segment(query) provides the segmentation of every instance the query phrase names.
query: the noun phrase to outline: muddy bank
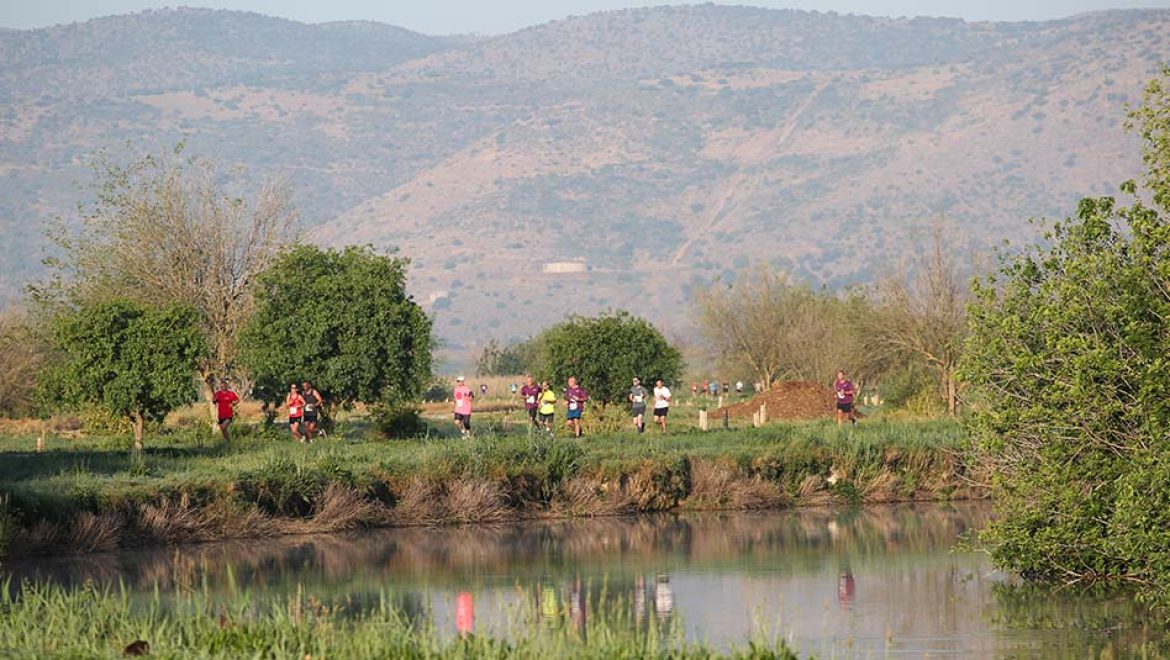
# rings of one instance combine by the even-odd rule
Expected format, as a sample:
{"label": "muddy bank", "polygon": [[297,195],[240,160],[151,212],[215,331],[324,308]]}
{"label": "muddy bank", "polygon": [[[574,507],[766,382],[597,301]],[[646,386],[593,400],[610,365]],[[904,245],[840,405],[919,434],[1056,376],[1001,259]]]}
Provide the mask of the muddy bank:
{"label": "muddy bank", "polygon": [[888,448],[873,456],[826,451],[783,459],[776,456],[669,457],[618,470],[572,465],[510,470],[498,466],[484,471],[458,471],[409,475],[377,474],[356,477],[343,471],[314,472],[312,466],[273,470],[224,483],[201,483],[130,494],[99,494],[47,512],[11,500],[4,510],[2,537],[5,556],[81,553],[147,545],[189,543],[298,534],[342,532],[371,527],[417,526],[619,515],[682,510],[761,510],[800,506],[977,499],[985,496],[950,450]]}

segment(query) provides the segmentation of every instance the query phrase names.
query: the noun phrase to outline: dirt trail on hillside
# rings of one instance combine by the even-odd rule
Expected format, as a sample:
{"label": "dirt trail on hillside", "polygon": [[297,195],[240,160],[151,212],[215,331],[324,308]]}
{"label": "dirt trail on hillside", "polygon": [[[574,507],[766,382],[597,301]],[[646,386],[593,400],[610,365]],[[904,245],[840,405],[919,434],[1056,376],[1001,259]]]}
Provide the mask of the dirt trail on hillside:
{"label": "dirt trail on hillside", "polygon": [[[671,258],[670,265],[675,266],[680,263],[689,249],[696,240],[711,233],[732,206],[733,199],[746,183],[757,178],[759,175],[750,175],[738,170],[730,179],[724,193],[708,215],[708,219],[701,231],[687,239]],[[799,120],[805,111],[819,95],[824,88],[824,84],[819,84],[814,89],[796,110],[788,121],[777,131],[771,132],[775,137],[758,141],[751,146],[749,157],[757,163],[769,155],[777,153],[790,139],[796,130]]]}

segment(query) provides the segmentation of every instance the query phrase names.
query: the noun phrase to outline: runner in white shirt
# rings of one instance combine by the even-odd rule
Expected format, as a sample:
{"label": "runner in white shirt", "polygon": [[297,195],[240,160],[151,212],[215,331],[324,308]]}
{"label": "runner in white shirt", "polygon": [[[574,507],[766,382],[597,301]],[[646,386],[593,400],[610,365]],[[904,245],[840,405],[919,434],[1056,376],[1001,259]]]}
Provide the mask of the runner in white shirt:
{"label": "runner in white shirt", "polygon": [[670,390],[665,386],[663,380],[657,380],[653,391],[654,401],[654,421],[659,424],[663,433],[666,433],[667,419],[671,396]]}

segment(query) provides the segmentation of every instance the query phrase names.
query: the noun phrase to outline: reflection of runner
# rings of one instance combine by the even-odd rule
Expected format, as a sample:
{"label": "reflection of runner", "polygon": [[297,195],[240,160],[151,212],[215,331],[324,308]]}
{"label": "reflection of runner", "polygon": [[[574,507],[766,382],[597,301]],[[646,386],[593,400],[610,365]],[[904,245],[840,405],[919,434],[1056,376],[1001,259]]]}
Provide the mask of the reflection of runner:
{"label": "reflection of runner", "polygon": [[656,577],[655,592],[655,608],[657,615],[660,620],[665,620],[668,615],[673,611],[673,594],[668,575],[663,574]]}
{"label": "reflection of runner", "polygon": [[569,586],[569,613],[570,619],[573,625],[584,641],[586,632],[587,614],[587,610],[586,593],[582,586],[579,574]]}
{"label": "reflection of runner", "polygon": [[547,622],[552,623],[558,620],[560,614],[559,597],[556,589],[547,577],[542,582],[539,596],[540,610],[543,617]]}
{"label": "reflection of runner", "polygon": [[646,615],[646,588],[644,576],[639,573],[635,578],[635,588],[633,600],[634,616],[635,625],[640,628],[642,622]]}
{"label": "reflection of runner", "polygon": [[455,615],[457,632],[462,636],[466,636],[472,633],[474,629],[474,602],[473,595],[469,592],[460,592],[456,597],[456,602]]}
{"label": "reflection of runner", "polygon": [[525,383],[519,390],[521,398],[523,399],[526,411],[533,426],[538,425],[537,416],[539,405],[539,399],[542,392],[540,387],[536,385],[532,376],[527,376]]}
{"label": "reflection of runner", "polygon": [[842,609],[851,609],[855,596],[855,582],[854,577],[848,568],[845,568],[843,572],[839,575],[837,592],[839,604]]}
{"label": "reflection of runner", "polygon": [[644,433],[644,417],[646,410],[646,400],[648,396],[648,392],[640,383],[640,379],[636,377],[632,379],[632,386],[628,398],[631,403],[631,414],[633,419],[633,423],[638,433]]}
{"label": "reflection of runner", "polygon": [[844,371],[838,371],[835,386],[837,401],[837,411],[836,415],[838,426],[843,425],[845,419],[849,419],[853,425],[856,423],[856,415],[854,409],[854,403],[855,391],[854,384],[848,380]]}

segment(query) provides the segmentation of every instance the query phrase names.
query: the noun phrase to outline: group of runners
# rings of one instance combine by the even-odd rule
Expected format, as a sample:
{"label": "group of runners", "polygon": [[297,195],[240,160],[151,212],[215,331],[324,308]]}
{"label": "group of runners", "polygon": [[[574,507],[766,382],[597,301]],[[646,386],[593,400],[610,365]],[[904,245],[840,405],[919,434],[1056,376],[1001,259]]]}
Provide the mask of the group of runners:
{"label": "group of runners", "polygon": [[[569,377],[560,397],[547,380],[538,384],[532,376],[526,376],[524,385],[515,391],[522,400],[532,425],[554,434],[554,422],[558,401],[563,397],[565,404],[565,420],[575,438],[583,435],[582,418],[589,395],[574,377]],[[647,401],[653,400],[653,421],[660,426],[662,432],[666,432],[671,393],[662,380],[657,380],[652,392],[643,387],[639,378],[634,377],[627,398],[630,404],[634,427],[641,434],[645,429],[644,417],[647,411]],[[459,376],[453,391],[454,407],[454,423],[463,436],[471,434],[471,418],[475,393],[466,383],[466,378]]]}
{"label": "group of runners", "polygon": [[321,419],[321,409],[325,399],[310,381],[306,380],[299,386],[295,382],[290,385],[290,390],[284,402],[288,412],[288,421],[291,434],[293,439],[298,442],[312,442],[314,438],[324,435],[324,430],[320,427]]}

